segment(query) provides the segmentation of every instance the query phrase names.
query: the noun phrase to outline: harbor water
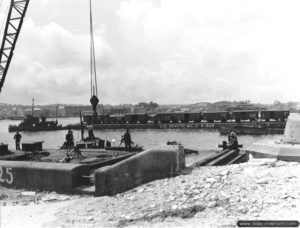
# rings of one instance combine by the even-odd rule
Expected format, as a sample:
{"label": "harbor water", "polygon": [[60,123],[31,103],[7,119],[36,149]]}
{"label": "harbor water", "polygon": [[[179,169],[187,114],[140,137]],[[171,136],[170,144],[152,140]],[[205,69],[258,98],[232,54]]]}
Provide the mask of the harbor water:
{"label": "harbor water", "polygon": [[[167,141],[176,141],[182,143],[185,147],[203,150],[218,149],[218,144],[223,143],[221,142],[228,139],[225,135],[220,135],[218,131],[214,130],[188,129],[145,129],[141,130],[130,130],[133,142],[147,149],[154,146],[166,144]],[[32,141],[44,141],[43,148],[48,149],[57,149],[63,144],[67,130],[61,130],[59,131],[24,132],[21,132],[22,138],[21,142]],[[10,124],[15,125],[20,123],[20,121],[6,120],[0,120],[0,143],[9,144],[9,148],[14,149],[14,141],[13,137],[15,133],[8,133],[8,127]],[[110,140],[115,139],[115,146],[119,145],[121,139],[121,135],[125,133],[124,129],[120,129],[116,130],[94,130],[95,136],[104,139]],[[283,135],[266,135],[258,136],[242,135],[238,137],[239,144],[243,144],[244,147],[259,140],[266,139],[280,139]],[[59,124],[65,125],[70,124],[74,124],[79,122],[79,118],[60,118],[58,120]],[[75,141],[79,141],[81,138],[81,134],[79,130],[73,130]],[[85,132],[85,136],[87,136],[87,132]]]}

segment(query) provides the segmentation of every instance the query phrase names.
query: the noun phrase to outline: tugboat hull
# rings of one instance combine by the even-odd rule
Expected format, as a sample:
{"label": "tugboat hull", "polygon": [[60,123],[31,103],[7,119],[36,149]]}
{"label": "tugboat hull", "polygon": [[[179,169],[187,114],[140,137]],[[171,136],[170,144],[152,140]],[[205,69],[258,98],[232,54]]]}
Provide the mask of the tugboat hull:
{"label": "tugboat hull", "polygon": [[62,125],[58,125],[57,121],[46,121],[46,118],[44,117],[37,117],[27,116],[27,118],[22,121],[19,125],[9,125],[8,131],[10,132],[21,131],[46,131],[61,130],[63,129]]}
{"label": "tugboat hull", "polygon": [[16,125],[9,125],[9,127],[8,131],[11,132],[16,132],[17,130],[20,131],[29,131],[33,132],[40,131],[48,131],[63,130],[63,127],[59,125],[60,126],[54,127],[25,127],[27,128],[23,127],[20,127]]}

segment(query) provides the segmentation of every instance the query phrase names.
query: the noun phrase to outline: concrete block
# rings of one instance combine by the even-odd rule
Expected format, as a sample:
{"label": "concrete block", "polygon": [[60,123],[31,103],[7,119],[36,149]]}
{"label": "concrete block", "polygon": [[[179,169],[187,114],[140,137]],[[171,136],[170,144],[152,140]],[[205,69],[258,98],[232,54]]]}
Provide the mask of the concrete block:
{"label": "concrete block", "polygon": [[8,153],[8,144],[0,144],[0,156],[5,155],[9,154]]}
{"label": "concrete block", "polygon": [[89,175],[89,167],[85,165],[58,163],[30,162],[26,161],[0,161],[0,185],[7,187],[17,188],[21,188],[33,190],[41,190],[63,192],[68,192],[73,188],[82,184],[83,184],[82,175]]}
{"label": "concrete block", "polygon": [[22,150],[25,151],[41,151],[43,150],[42,145],[43,142],[44,144],[44,141],[39,141],[37,142],[26,142],[22,143]]}
{"label": "concrete block", "polygon": [[185,168],[185,161],[184,148],[181,146],[161,146],[163,147],[158,147],[147,150],[116,164],[98,169],[95,174],[95,196],[108,195],[112,195],[123,192],[145,183],[155,180],[174,176],[178,172]]}

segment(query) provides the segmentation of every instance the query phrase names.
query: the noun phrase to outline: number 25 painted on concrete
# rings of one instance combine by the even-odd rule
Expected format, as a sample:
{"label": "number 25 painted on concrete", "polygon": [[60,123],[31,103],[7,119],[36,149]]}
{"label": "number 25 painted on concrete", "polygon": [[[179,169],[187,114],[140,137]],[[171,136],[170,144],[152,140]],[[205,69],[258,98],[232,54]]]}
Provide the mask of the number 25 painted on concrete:
{"label": "number 25 painted on concrete", "polygon": [[[0,183],[4,183],[6,182],[8,184],[12,184],[13,182],[13,175],[11,171],[12,171],[12,168],[4,168],[0,167]],[[4,173],[6,173],[6,178],[4,178]]]}

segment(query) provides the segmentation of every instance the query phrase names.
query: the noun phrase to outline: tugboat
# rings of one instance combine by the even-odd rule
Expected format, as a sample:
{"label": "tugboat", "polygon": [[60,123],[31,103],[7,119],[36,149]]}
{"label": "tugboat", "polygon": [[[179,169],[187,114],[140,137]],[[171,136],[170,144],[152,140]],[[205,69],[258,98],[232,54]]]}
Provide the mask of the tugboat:
{"label": "tugboat", "polygon": [[18,125],[9,125],[9,129],[8,127],[9,132],[22,131],[44,131],[61,130],[63,129],[62,125],[58,125],[57,119],[56,121],[48,121],[47,122],[46,117],[38,117],[28,116]]}
{"label": "tugboat", "polygon": [[21,131],[44,131],[61,130],[63,129],[62,125],[58,125],[58,124],[57,120],[53,121],[48,121],[47,122],[46,117],[35,117],[34,114],[34,99],[32,99],[32,114],[27,116],[19,125],[9,125],[8,131],[10,132]]}

